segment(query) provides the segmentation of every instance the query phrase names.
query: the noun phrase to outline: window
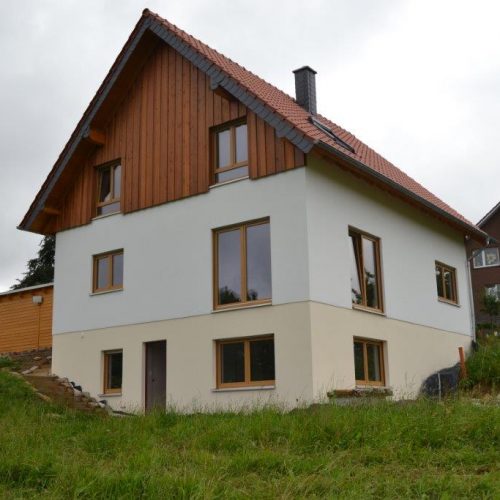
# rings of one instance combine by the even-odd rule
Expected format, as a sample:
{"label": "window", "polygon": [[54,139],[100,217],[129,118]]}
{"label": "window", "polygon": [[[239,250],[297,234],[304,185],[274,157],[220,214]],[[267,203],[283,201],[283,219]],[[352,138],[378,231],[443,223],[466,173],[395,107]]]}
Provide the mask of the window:
{"label": "window", "polygon": [[359,306],[381,311],[383,310],[382,296],[379,239],[353,230],[349,231],[351,259],[351,290],[352,302],[354,306]]}
{"label": "window", "polygon": [[255,338],[226,340],[217,342],[217,387],[221,388],[228,387],[259,386],[274,385],[275,379],[274,340],[273,336]]}
{"label": "window", "polygon": [[119,250],[113,252],[97,255],[93,257],[93,292],[98,292],[122,289],[123,287],[123,250]]}
{"label": "window", "polygon": [[383,386],[385,383],[384,366],[383,343],[378,341],[359,339],[354,339],[354,346],[355,379],[357,385],[366,385]]}
{"label": "window", "polygon": [[97,208],[96,212],[98,216],[119,212],[120,208],[121,178],[121,164],[114,164],[101,167],[98,170],[98,191]]}
{"label": "window", "polygon": [[122,350],[116,350],[104,352],[104,381],[103,385],[105,394],[120,393],[122,389],[123,354]]}
{"label": "window", "polygon": [[473,260],[474,268],[491,267],[496,266],[500,266],[500,257],[498,248],[485,248],[476,255]]}
{"label": "window", "polygon": [[241,122],[225,125],[221,128],[217,128],[213,133],[213,158],[215,183],[220,183],[248,176],[248,148],[247,125]]}
{"label": "window", "polygon": [[436,262],[435,267],[436,280],[438,297],[441,300],[456,303],[458,302],[456,280],[456,270],[453,268],[442,263]]}
{"label": "window", "polygon": [[269,220],[253,222],[214,231],[214,282],[214,308],[220,308],[252,303],[254,304],[271,302],[271,266],[270,243],[270,227]]}
{"label": "window", "polygon": [[494,285],[486,286],[485,289],[486,294],[496,297],[500,302],[500,284],[496,284]]}

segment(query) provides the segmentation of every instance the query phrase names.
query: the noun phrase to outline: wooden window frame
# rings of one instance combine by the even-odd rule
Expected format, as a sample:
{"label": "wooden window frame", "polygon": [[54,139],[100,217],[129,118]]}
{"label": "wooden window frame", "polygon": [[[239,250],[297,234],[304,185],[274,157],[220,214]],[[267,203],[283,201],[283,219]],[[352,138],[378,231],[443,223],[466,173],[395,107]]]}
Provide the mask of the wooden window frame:
{"label": "wooden window frame", "polygon": [[[247,387],[258,387],[275,386],[276,381],[276,377],[271,380],[250,381],[251,373],[250,344],[252,342],[266,340],[272,340],[274,346],[274,335],[264,335],[262,336],[257,336],[216,340],[216,385],[217,389]],[[222,346],[226,344],[243,343],[244,345],[244,370],[245,380],[241,382],[222,383]]]}
{"label": "wooden window frame", "polygon": [[[216,126],[211,129],[211,154],[212,176],[212,184],[219,184],[223,182],[217,182],[217,175],[240,167],[249,166],[249,162],[248,158],[249,154],[248,149],[248,125],[245,117]],[[218,134],[227,130],[230,130],[230,164],[224,167],[220,168],[217,166],[218,160]],[[236,162],[236,128],[242,125],[247,125],[247,160],[240,162]],[[245,179],[246,176],[240,177]]]}
{"label": "wooden window frame", "polygon": [[[119,290],[123,290],[123,283],[120,285],[113,286],[113,257],[117,255],[124,255],[123,249],[113,251],[101,253],[102,254],[93,255],[93,278],[92,289],[93,293],[97,293],[109,291]],[[102,288],[97,288],[98,278],[98,260],[104,258],[105,256],[108,260],[108,280],[109,286]]]}
{"label": "wooden window frame", "polygon": [[[364,380],[355,379],[356,386],[362,387],[366,386],[385,387],[385,365],[384,346],[384,342],[382,341],[364,338],[354,337],[353,342],[353,349],[354,347],[354,343],[361,343],[363,346],[363,353],[364,375],[365,376]],[[380,368],[381,380],[379,381],[370,381],[368,378],[368,353],[367,346],[369,344],[379,346],[379,364]]]}
{"label": "wooden window frame", "polygon": [[[357,304],[352,301],[352,307],[355,309],[365,310],[373,312],[384,313],[384,303],[382,279],[381,248],[380,238],[352,227],[349,227],[349,238],[355,236],[354,240],[359,257],[359,262],[357,262],[357,268],[361,291],[362,299],[362,304]],[[363,238],[364,238],[375,243],[375,262],[377,277],[376,283],[377,289],[377,294],[379,301],[379,307],[372,307],[367,305],[367,299],[366,284],[364,276],[364,257],[361,243]]]}
{"label": "wooden window frame", "polygon": [[[96,167],[97,173],[97,189],[95,209],[95,216],[100,217],[110,215],[121,212],[121,188],[123,184],[122,179],[123,167],[120,160],[116,160]],[[109,169],[110,171],[110,191],[114,197],[107,201],[99,202],[102,178],[102,173]],[[121,167],[120,191],[117,198],[114,189],[114,169],[119,166]],[[119,203],[119,207],[116,211],[105,214],[100,214],[98,209],[114,203]]]}
{"label": "wooden window frame", "polygon": [[113,350],[103,351],[103,367],[104,371],[103,376],[103,394],[118,394],[122,392],[123,380],[123,363],[122,366],[122,382],[120,388],[113,388],[109,387],[110,383],[109,378],[109,367],[110,359],[111,355],[121,353],[122,355],[122,364],[123,362],[123,349],[115,349]]}
{"label": "wooden window frame", "polygon": [[[254,226],[265,224],[270,224],[270,219],[266,218],[227,226],[213,230],[213,304],[214,310],[220,310],[245,307],[268,304],[272,303],[272,296],[269,298],[251,301],[247,300],[247,286],[248,282],[247,269],[247,228]],[[218,240],[218,235],[225,232],[232,231],[236,229],[240,229],[240,257],[241,279],[241,286],[240,293],[241,301],[228,304],[219,304],[219,286]]]}
{"label": "wooden window frame", "polygon": [[[452,292],[453,298],[443,297],[439,295],[439,288],[436,289],[439,301],[455,305],[459,304],[458,298],[457,277],[456,268],[443,263],[439,261],[435,261],[435,274],[438,267],[441,268],[441,279],[442,283],[443,293],[446,294],[446,289],[445,285],[444,272],[445,270],[451,272],[452,282]],[[437,282],[436,285],[437,288]]]}

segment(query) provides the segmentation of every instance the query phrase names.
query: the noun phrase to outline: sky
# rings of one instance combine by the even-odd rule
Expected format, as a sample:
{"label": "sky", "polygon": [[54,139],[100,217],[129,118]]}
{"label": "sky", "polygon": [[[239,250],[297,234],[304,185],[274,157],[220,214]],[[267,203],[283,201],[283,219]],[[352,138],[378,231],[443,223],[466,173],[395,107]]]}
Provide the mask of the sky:
{"label": "sky", "polygon": [[495,147],[500,139],[500,1],[426,0],[251,0],[0,0],[0,154],[0,292],[8,289],[24,273],[27,260],[35,256],[41,236],[20,231],[16,228],[145,7],[151,9],[291,95],[295,95],[292,70],[306,64],[316,69],[318,111],[355,135],[475,223],[500,200],[500,158]]}

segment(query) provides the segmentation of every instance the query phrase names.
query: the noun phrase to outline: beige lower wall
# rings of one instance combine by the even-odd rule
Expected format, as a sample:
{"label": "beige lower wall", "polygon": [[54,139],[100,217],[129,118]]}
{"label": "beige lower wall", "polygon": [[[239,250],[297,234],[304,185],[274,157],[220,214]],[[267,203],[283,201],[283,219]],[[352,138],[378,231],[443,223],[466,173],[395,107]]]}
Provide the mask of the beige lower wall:
{"label": "beige lower wall", "polygon": [[[469,349],[470,337],[386,318],[375,314],[310,302],[302,302],[283,305],[258,307],[172,320],[53,335],[53,372],[79,384],[94,396],[102,393],[102,352],[108,350],[123,349],[123,387],[122,396],[104,396],[115,409],[140,411],[144,404],[144,343],[157,340],[167,340],[167,399],[169,404],[183,411],[232,409],[269,403],[290,407],[324,399],[327,392],[333,389],[350,389],[354,387],[353,337],[364,337],[385,341],[385,364],[387,385],[393,389],[396,397],[415,397],[424,379],[436,370],[455,364],[458,360],[458,346]],[[276,385],[274,389],[254,390],[215,391],[215,357],[214,340],[258,335],[275,334]]]}
{"label": "beige lower wall", "polygon": [[[312,379],[309,306],[307,302],[283,305],[257,307],[243,310],[227,311],[187,318],[94,330],[53,335],[53,373],[66,377],[94,395],[102,393],[102,351],[123,348],[123,390],[121,396],[104,397],[115,409],[130,410],[143,408],[144,399],[144,343],[157,340],[167,340],[167,395],[168,403],[183,411],[203,409],[208,411],[223,408],[237,409],[243,406],[268,403],[291,406],[310,401],[312,397]],[[244,390],[225,392],[215,392],[215,357],[214,340],[274,333],[275,346],[276,386],[271,390]]]}
{"label": "beige lower wall", "polygon": [[310,306],[312,341],[313,391],[314,399],[322,399],[331,389],[351,389],[355,387],[355,380],[353,350],[353,337],[361,337],[384,341],[384,349],[386,385],[392,389],[396,398],[412,398],[417,395],[424,380],[435,371],[456,364],[459,360],[458,347],[470,348],[471,340],[469,336],[386,318],[382,315],[312,302]]}

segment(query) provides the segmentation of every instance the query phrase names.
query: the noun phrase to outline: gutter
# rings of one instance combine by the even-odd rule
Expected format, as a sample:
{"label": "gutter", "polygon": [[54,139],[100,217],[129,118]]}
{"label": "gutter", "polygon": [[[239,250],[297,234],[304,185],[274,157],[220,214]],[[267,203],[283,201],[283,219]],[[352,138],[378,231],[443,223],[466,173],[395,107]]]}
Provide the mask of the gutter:
{"label": "gutter", "polygon": [[489,237],[485,232],[455,217],[433,204],[405,188],[359,161],[327,144],[320,141],[315,145],[331,154],[340,158],[364,173],[390,186],[398,192],[415,201],[441,216],[449,221],[462,227],[466,232],[466,234],[471,233],[481,238],[481,242],[487,242]]}

